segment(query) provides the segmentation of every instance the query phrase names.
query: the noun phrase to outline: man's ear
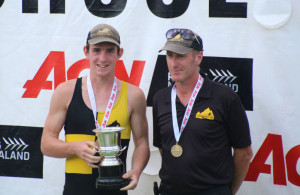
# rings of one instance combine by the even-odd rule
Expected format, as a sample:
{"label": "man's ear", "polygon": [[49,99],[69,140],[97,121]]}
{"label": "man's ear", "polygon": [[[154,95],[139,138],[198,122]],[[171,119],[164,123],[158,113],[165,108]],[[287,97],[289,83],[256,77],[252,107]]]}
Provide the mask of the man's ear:
{"label": "man's ear", "polygon": [[83,48],[84,55],[87,57],[85,58],[88,58],[88,51],[85,45]]}
{"label": "man's ear", "polygon": [[199,64],[200,65],[202,61],[203,57],[203,51],[199,52],[198,52],[196,56],[196,64]]}
{"label": "man's ear", "polygon": [[121,47],[118,53],[118,61],[122,56],[124,51],[123,47],[122,49]]}

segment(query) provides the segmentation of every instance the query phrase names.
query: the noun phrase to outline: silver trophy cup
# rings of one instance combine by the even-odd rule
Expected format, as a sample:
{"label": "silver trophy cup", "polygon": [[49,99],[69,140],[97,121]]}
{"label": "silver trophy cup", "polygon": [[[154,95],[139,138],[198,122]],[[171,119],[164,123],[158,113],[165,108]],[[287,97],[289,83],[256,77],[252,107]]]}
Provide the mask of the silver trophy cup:
{"label": "silver trophy cup", "polygon": [[125,172],[125,168],[123,163],[119,157],[118,157],[121,153],[126,147],[122,149],[121,142],[121,131],[125,129],[122,127],[101,127],[93,130],[98,138],[97,143],[99,145],[99,149],[97,152],[103,157],[100,163],[98,168],[99,176],[96,181],[96,189],[119,189],[129,184],[129,179],[123,179],[122,176]]}

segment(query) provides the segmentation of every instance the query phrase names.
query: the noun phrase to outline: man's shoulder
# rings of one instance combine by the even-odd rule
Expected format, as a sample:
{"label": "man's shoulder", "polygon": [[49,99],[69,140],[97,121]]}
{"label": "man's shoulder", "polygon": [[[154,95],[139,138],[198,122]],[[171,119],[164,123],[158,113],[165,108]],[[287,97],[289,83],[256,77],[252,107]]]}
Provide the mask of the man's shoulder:
{"label": "man's shoulder", "polygon": [[146,101],[145,96],[141,88],[138,87],[134,85],[128,83],[128,94],[127,99],[128,109],[129,115],[132,115],[132,113],[138,113],[138,115],[135,114],[135,116],[141,115],[139,116],[144,116],[146,108]]}
{"label": "man's shoulder", "polygon": [[129,83],[128,84],[128,93],[127,100],[128,98],[129,107],[133,107],[131,108],[143,106],[147,107],[144,105],[146,101],[144,93],[142,89],[136,86]]}
{"label": "man's shoulder", "polygon": [[76,82],[76,79],[68,81],[67,81],[60,84],[56,87],[52,96],[50,105],[54,110],[58,111],[58,109],[63,109],[67,110],[69,103],[70,103],[73,96],[75,86]]}
{"label": "man's shoulder", "polygon": [[57,96],[63,99],[67,99],[71,97],[72,97],[72,96],[74,92],[75,87],[77,80],[78,79],[71,79],[73,80],[69,80],[62,83],[57,86],[55,90],[53,95]]}
{"label": "man's shoulder", "polygon": [[56,89],[55,90],[65,91],[66,92],[72,90],[74,90],[77,80],[78,79],[72,79],[67,81],[66,81],[58,85]]}
{"label": "man's shoulder", "polygon": [[160,89],[154,94],[154,98],[161,98],[165,97],[166,98],[170,96],[171,94],[171,92],[172,86],[171,86],[164,88]]}
{"label": "man's shoulder", "polygon": [[136,86],[129,83],[127,83],[128,87],[128,93],[129,97],[135,98],[136,97],[145,97],[143,92],[142,89]]}
{"label": "man's shoulder", "polygon": [[163,102],[170,101],[171,93],[172,86],[171,86],[164,88],[160,89],[154,94],[153,99],[153,105],[155,105],[159,102],[161,103]]}

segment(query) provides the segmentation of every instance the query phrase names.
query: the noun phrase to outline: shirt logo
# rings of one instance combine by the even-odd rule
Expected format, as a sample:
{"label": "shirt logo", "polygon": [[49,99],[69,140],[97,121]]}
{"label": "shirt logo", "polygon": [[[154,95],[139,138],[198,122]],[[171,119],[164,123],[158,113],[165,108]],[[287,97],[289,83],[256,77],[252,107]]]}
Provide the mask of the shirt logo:
{"label": "shirt logo", "polygon": [[209,108],[205,109],[203,112],[199,112],[199,110],[196,115],[196,118],[203,119],[214,120],[214,115],[211,109]]}
{"label": "shirt logo", "polygon": [[107,126],[108,127],[120,127],[120,122],[119,124],[117,120],[114,121],[114,122]]}

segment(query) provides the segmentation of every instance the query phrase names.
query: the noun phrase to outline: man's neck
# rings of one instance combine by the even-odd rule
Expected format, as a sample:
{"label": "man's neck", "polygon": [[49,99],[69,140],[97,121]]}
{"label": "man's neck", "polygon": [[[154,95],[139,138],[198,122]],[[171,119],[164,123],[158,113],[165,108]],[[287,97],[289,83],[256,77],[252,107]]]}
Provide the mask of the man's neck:
{"label": "man's neck", "polygon": [[198,74],[193,74],[195,75],[191,75],[193,76],[187,80],[183,82],[176,82],[177,95],[178,93],[181,94],[191,94],[193,91],[196,84],[198,80]]}
{"label": "man's neck", "polygon": [[198,74],[194,74],[191,78],[183,82],[176,82],[176,87],[177,95],[180,100],[182,104],[186,106],[192,94],[196,84],[198,80]]}
{"label": "man's neck", "polygon": [[90,77],[94,92],[99,91],[107,90],[111,90],[112,86],[114,82],[114,76],[112,75],[110,75],[106,77],[101,77],[96,75],[92,75],[91,73]]}
{"label": "man's neck", "polygon": [[[91,74],[91,82],[96,103],[97,109],[95,109],[99,112],[104,112],[106,108],[111,94],[114,81],[114,76],[104,78],[99,76],[95,75],[97,77],[93,77]],[[118,86],[117,89],[118,92],[120,90]],[[116,98],[117,100],[118,98],[118,94]]]}

